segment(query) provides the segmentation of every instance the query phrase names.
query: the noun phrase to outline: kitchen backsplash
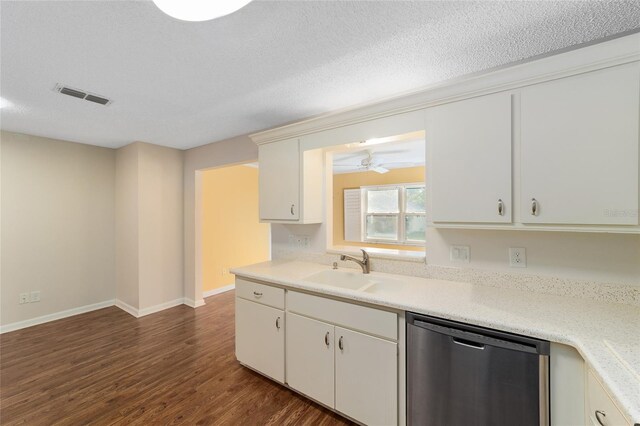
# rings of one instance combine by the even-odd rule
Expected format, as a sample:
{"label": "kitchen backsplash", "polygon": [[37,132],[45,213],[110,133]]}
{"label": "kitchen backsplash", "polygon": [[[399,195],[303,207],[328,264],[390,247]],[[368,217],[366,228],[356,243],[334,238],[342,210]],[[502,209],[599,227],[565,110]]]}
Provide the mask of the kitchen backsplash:
{"label": "kitchen backsplash", "polygon": [[[451,281],[468,282],[474,284],[502,288],[518,289],[541,293],[599,300],[604,302],[617,303],[640,306],[640,286],[632,286],[613,283],[608,283],[530,274],[513,274],[504,272],[467,268],[431,265],[426,265],[421,262],[375,258],[371,258],[371,271],[373,271]],[[337,254],[333,254],[300,250],[295,250],[285,245],[277,244],[272,244],[272,259],[296,260],[331,265],[338,260],[339,268],[360,268],[354,262],[339,262]]]}

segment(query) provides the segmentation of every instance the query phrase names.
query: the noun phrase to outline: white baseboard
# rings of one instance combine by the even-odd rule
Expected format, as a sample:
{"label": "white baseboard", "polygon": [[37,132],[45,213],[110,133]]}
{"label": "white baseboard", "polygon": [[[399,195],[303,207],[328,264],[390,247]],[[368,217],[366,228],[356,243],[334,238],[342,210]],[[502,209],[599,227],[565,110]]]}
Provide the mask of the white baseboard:
{"label": "white baseboard", "polygon": [[211,290],[202,293],[203,298],[207,298],[208,297],[226,292],[235,289],[235,284],[232,284],[225,286]]}
{"label": "white baseboard", "polygon": [[184,298],[184,304],[193,308],[195,308],[206,305],[204,299],[200,299],[196,301],[195,301],[192,299],[188,298]]}
{"label": "white baseboard", "polygon": [[115,302],[115,306],[119,308],[137,318],[141,315],[139,315],[139,310],[123,301],[116,298]]}
{"label": "white baseboard", "polygon": [[166,302],[160,304],[145,308],[138,310],[138,317],[141,317],[167,309],[180,305],[184,304],[184,298],[181,298]]}
{"label": "white baseboard", "polygon": [[116,301],[112,299],[105,301],[96,303],[66,310],[22,321],[11,323],[6,325],[0,326],[0,334],[13,331],[56,320],[61,319],[80,314],[100,309],[114,305]]}
{"label": "white baseboard", "polygon": [[184,304],[184,298],[177,299],[149,307],[141,309],[136,308],[116,298],[115,304],[116,306],[135,317],[138,318],[161,311],[167,309],[183,304]]}

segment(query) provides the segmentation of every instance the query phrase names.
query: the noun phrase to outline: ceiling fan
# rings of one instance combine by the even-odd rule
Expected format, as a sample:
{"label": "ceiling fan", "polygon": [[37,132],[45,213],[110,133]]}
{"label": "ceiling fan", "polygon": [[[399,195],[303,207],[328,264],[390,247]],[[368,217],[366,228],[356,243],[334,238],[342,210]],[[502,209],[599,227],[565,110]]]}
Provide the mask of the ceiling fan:
{"label": "ceiling fan", "polygon": [[[405,165],[414,167],[415,163],[405,162],[381,162],[374,160],[373,156],[371,151],[367,150],[362,152],[366,152],[367,156],[359,161],[361,163],[349,164],[338,164],[334,163],[334,167],[356,168],[360,170],[373,171],[382,174],[389,172],[389,169],[383,166]],[[358,152],[358,157],[360,154]]]}

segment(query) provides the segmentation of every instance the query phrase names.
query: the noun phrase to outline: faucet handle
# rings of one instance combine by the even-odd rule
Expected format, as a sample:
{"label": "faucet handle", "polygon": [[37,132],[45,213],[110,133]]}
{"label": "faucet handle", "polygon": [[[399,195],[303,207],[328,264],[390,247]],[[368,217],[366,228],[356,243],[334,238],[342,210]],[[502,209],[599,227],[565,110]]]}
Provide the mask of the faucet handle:
{"label": "faucet handle", "polygon": [[368,261],[369,257],[368,253],[363,249],[361,249],[361,250],[363,254],[363,259],[365,262]]}

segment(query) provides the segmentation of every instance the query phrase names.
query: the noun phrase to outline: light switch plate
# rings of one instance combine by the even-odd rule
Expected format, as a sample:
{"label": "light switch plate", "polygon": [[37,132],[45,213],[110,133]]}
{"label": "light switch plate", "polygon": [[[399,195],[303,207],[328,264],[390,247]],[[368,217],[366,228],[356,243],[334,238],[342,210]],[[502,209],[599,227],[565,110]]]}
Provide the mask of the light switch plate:
{"label": "light switch plate", "polygon": [[509,261],[510,267],[526,268],[526,248],[509,248]]}
{"label": "light switch plate", "polygon": [[450,251],[450,260],[453,261],[460,262],[469,263],[470,259],[470,250],[469,246],[451,246]]}

